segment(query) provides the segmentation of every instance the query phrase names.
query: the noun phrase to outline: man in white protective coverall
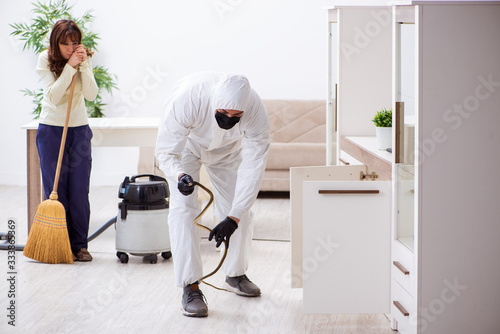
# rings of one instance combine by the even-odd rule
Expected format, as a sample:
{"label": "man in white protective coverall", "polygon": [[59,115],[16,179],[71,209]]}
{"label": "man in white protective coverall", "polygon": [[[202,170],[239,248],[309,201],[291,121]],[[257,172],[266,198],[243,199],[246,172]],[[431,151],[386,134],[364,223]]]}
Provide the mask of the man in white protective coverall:
{"label": "man in white protective coverall", "polygon": [[268,114],[259,96],[251,87],[247,78],[241,75],[233,75],[209,72],[191,74],[177,83],[167,101],[165,115],[160,123],[155,154],[161,168],[169,182],[170,200],[169,226],[174,265],[176,285],[183,288],[182,305],[185,316],[204,317],[208,315],[208,309],[203,295],[198,286],[198,281],[203,275],[199,229],[193,222],[200,209],[192,180],[199,180],[200,166],[204,164],[213,188],[216,217],[221,221],[209,235],[209,240],[214,239],[218,248],[224,239],[227,245],[228,253],[222,268],[226,275],[225,287],[241,296],[260,296],[260,289],[247,278],[248,259],[252,235],[251,214],[250,209],[257,196],[265,168],[270,143]]}

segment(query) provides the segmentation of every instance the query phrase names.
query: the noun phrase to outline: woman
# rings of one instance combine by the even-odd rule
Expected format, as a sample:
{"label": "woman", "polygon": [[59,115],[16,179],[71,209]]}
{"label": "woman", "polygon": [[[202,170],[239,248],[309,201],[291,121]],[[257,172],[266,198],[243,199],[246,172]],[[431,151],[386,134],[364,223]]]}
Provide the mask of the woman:
{"label": "woman", "polygon": [[92,132],[89,127],[84,98],[92,102],[96,97],[98,89],[93,73],[90,56],[81,43],[82,39],[82,34],[76,23],[70,20],[58,20],[51,31],[49,48],[41,53],[38,60],[37,72],[43,85],[42,109],[40,115],[36,141],[40,159],[44,192],[47,199],[52,191],[62,134],[65,121],[72,77],[76,73],[76,80],[63,159],[57,192],[59,201],[65,206],[68,232],[75,261],[91,261],[92,257],[88,251],[87,242],[90,216],[89,193],[89,186],[91,166],[91,144]]}

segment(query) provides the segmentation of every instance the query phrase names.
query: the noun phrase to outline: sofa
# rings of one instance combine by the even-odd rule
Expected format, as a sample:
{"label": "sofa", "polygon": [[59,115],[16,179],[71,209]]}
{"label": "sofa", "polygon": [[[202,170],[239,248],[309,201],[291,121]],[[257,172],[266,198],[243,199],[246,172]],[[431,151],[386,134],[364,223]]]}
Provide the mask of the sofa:
{"label": "sofa", "polygon": [[[324,100],[263,100],[269,116],[271,143],[265,172],[260,191],[266,192],[271,191],[286,192],[290,191],[290,167],[326,165],[326,104]],[[138,168],[139,173],[146,173],[152,170],[151,157],[154,153],[153,148],[141,148],[141,155]],[[200,173],[200,183],[209,185],[208,178],[203,167]],[[154,174],[163,175],[155,163]]]}
{"label": "sofa", "polygon": [[290,191],[290,167],[326,165],[326,104],[324,100],[263,100],[269,116],[271,143],[263,181],[260,190],[265,191]]}

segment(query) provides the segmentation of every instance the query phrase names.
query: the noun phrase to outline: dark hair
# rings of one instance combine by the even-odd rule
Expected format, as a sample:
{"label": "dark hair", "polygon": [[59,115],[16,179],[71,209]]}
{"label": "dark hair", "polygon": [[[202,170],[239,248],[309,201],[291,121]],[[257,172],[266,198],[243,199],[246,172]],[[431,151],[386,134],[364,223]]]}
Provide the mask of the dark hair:
{"label": "dark hair", "polygon": [[50,70],[55,73],[56,77],[59,77],[62,71],[68,60],[64,58],[61,54],[59,44],[66,42],[68,38],[79,43],[80,44],[82,40],[82,35],[81,31],[78,26],[75,22],[71,20],[64,19],[56,22],[53,27],[51,33],[50,38],[50,42],[48,50],[48,58],[49,62]]}

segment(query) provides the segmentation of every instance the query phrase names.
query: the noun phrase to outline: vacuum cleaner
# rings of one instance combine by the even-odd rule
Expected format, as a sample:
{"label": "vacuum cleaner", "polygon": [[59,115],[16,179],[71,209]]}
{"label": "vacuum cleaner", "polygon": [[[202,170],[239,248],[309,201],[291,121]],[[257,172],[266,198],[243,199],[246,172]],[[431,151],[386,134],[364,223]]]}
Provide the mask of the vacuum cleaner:
{"label": "vacuum cleaner", "polygon": [[[115,237],[116,254],[122,263],[127,263],[129,259],[128,253],[132,255],[142,256],[151,263],[157,263],[159,253],[165,259],[169,259],[172,255],[171,250],[168,224],[169,196],[168,184],[165,178],[150,174],[143,174],[125,178],[119,188],[118,197],[122,199],[118,206],[118,215],[109,220],[88,238],[88,242],[92,241],[112,225],[115,225],[116,232]],[[5,240],[0,245],[0,250],[8,250],[23,251],[24,245],[13,244],[13,238],[7,233],[0,233],[0,240]],[[148,177],[147,181],[141,179]]]}
{"label": "vacuum cleaner", "polygon": [[[168,185],[166,179],[157,175],[147,174],[143,174],[130,177],[125,177],[119,188],[119,192],[118,197],[122,199],[118,206],[119,210],[116,220],[115,244],[117,252],[116,254],[122,263],[127,263],[129,258],[127,253],[138,256],[142,256],[151,263],[156,263],[160,252],[163,259],[168,259],[172,256],[170,242],[168,222],[169,204],[169,194]],[[147,177],[149,181],[141,181],[138,179]]]}

